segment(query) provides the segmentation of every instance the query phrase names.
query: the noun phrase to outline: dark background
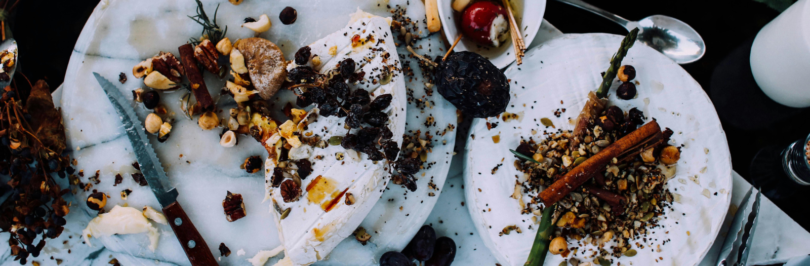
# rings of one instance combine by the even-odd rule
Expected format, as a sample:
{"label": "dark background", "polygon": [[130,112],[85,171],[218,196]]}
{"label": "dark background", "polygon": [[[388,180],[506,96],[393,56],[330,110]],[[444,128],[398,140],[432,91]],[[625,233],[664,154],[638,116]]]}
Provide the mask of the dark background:
{"label": "dark background", "polygon": [[[749,0],[706,0],[652,1],[647,0],[617,1],[591,0],[592,4],[599,6],[631,20],[638,20],[652,14],[662,14],[678,18],[689,24],[701,34],[707,46],[707,53],[701,60],[683,66],[708,93],[717,107],[727,136],[734,170],[747,179],[751,178],[749,168],[752,158],[761,148],[771,145],[786,146],[791,142],[805,137],[810,131],[810,108],[794,109],[783,107],[771,101],[756,88],[750,73],[747,58],[752,39],[763,26],[778,15],[779,11],[764,4]],[[32,80],[45,79],[54,90],[63,80],[73,47],[86,21],[99,1],[92,0],[66,1],[22,0],[16,8],[12,28],[20,48],[20,59],[24,60],[20,70]],[[550,0],[544,17],[564,33],[605,32],[624,35],[626,30],[611,22],[581,10]],[[810,231],[810,216],[806,215],[806,203],[810,201],[810,188],[802,187],[791,197],[773,201],[806,229]]]}

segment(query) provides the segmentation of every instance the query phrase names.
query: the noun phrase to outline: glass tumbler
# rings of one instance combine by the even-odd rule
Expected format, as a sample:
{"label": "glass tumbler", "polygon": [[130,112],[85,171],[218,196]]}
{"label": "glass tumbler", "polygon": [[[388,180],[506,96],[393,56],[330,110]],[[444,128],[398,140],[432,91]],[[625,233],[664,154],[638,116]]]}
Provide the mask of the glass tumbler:
{"label": "glass tumbler", "polygon": [[810,186],[810,134],[806,138],[798,140],[785,147],[772,146],[764,148],[757,153],[751,163],[750,169],[752,185],[759,188],[765,195],[772,199],[783,199],[793,195],[800,187]]}

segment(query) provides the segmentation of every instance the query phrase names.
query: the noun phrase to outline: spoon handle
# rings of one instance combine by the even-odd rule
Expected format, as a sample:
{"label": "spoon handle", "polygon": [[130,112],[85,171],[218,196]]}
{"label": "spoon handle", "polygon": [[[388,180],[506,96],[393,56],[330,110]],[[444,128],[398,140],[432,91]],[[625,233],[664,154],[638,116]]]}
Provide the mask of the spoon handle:
{"label": "spoon handle", "polygon": [[585,10],[605,18],[614,22],[626,28],[627,28],[630,21],[624,18],[600,8],[592,5],[580,0],[557,0],[557,1]]}

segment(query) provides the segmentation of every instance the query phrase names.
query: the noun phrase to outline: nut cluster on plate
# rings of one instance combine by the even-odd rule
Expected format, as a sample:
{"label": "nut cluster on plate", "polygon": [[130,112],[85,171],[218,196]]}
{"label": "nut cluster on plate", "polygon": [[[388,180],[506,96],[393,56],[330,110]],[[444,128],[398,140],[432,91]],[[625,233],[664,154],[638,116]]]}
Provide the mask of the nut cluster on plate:
{"label": "nut cluster on plate", "polygon": [[[653,243],[654,239],[647,234],[650,229],[660,226],[657,222],[674,199],[664,184],[675,175],[677,162],[680,156],[680,148],[666,144],[673,131],[668,129],[663,132],[663,139],[659,144],[650,146],[613,159],[604,170],[599,172],[590,180],[560,200],[554,215],[555,237],[550,244],[550,252],[566,257],[572,252],[587,252],[579,247],[568,247],[565,239],[575,239],[598,247],[599,259],[635,255],[636,249],[640,250]],[[626,113],[616,106],[611,106],[602,111],[591,123],[577,146],[572,146],[575,139],[570,131],[543,132],[544,140],[524,139],[515,151],[533,160],[520,159],[514,160],[514,166],[524,174],[518,178],[513,196],[523,207],[523,213],[539,215],[542,210],[535,195],[574,168],[643,124],[643,113],[634,108]],[[660,236],[655,238],[659,244],[665,244],[668,240]],[[523,194],[533,196],[532,200],[527,203],[523,201]]]}

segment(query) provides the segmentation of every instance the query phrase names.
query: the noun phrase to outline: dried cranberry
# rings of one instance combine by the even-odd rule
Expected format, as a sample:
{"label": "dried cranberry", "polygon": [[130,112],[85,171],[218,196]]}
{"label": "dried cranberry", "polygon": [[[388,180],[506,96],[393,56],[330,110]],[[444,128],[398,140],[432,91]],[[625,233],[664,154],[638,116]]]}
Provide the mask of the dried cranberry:
{"label": "dried cranberry", "polygon": [[384,113],[378,111],[374,111],[372,112],[366,113],[363,118],[363,121],[368,124],[375,127],[381,127],[385,125],[388,121],[388,115]]}
{"label": "dried cranberry", "polygon": [[386,159],[390,160],[391,161],[395,161],[400,151],[399,145],[394,141],[389,141],[383,142],[382,146]]}
{"label": "dried cranberry", "polygon": [[345,121],[347,125],[351,128],[358,128],[360,127],[363,120],[364,114],[363,107],[359,104],[354,104],[350,106],[350,111]]}
{"label": "dried cranberry", "polygon": [[346,134],[348,135],[344,136],[341,142],[341,146],[345,149],[351,149],[355,148],[358,144],[358,139],[356,135],[350,134]]}
{"label": "dried cranberry", "polygon": [[387,108],[390,104],[392,100],[392,95],[390,94],[384,94],[375,98],[369,105],[370,110],[379,111],[381,111]]}
{"label": "dried cranberry", "polygon": [[306,159],[302,159],[298,161],[297,160],[296,165],[298,168],[297,172],[298,172],[300,179],[304,179],[312,173],[312,165],[310,161]]}
{"label": "dried cranberry", "polygon": [[305,65],[308,61],[311,55],[311,47],[307,46],[303,46],[305,47],[302,47],[296,52],[294,56],[295,60],[295,63],[299,65]]}
{"label": "dried cranberry", "polygon": [[356,89],[356,90],[352,92],[352,94],[350,98],[350,103],[355,104],[366,105],[370,103],[370,97],[368,91],[367,91],[363,89]]}
{"label": "dried cranberry", "polygon": [[288,25],[292,24],[293,23],[297,20],[297,12],[294,8],[287,6],[280,12],[279,19],[283,24]]}
{"label": "dried cranberry", "polygon": [[319,110],[320,108],[319,114],[322,116],[328,117],[337,114],[338,110],[339,108],[340,110],[340,105],[336,99],[332,98],[328,98],[324,103],[319,106]]}
{"label": "dried cranberry", "polygon": [[355,70],[355,64],[354,60],[350,58],[346,58],[346,59],[340,62],[339,65],[339,72],[343,78],[344,79],[349,79],[354,74]]}
{"label": "dried cranberry", "polygon": [[405,158],[398,161],[397,160],[396,170],[401,173],[404,174],[408,175],[412,175],[418,172],[421,166],[421,160],[420,160],[416,158]]}

